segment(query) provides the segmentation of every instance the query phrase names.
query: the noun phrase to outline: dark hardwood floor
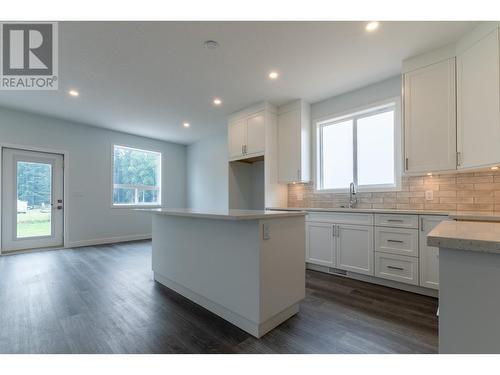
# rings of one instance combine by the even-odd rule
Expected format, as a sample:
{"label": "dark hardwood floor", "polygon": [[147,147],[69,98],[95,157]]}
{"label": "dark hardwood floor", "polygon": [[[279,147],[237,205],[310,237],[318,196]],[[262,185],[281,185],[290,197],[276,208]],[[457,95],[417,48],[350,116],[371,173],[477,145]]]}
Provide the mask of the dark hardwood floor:
{"label": "dark hardwood floor", "polygon": [[307,272],[307,295],[301,306],[300,313],[258,340],[177,294],[153,281],[151,269],[151,243],[146,241],[123,244],[21,254],[0,257],[0,353],[433,353],[437,352],[437,299],[311,271]]}

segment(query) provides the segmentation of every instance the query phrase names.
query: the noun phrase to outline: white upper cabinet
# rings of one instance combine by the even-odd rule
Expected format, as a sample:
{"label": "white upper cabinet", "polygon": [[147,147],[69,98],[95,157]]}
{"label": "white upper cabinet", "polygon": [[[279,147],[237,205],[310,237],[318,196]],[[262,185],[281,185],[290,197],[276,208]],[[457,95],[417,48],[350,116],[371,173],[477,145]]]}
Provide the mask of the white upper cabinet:
{"label": "white upper cabinet", "polygon": [[500,66],[499,55],[499,32],[497,28],[459,52],[457,58],[457,141],[459,156],[458,165],[459,169],[482,167],[500,163],[500,83],[499,70]]}
{"label": "white upper cabinet", "polygon": [[254,155],[265,151],[265,117],[263,111],[251,116],[247,120],[247,126],[246,130],[247,134],[246,148],[245,150],[246,154],[250,155]]}
{"label": "white upper cabinet", "polygon": [[230,160],[235,160],[248,158],[263,155],[265,151],[266,135],[266,118],[264,110],[246,116],[240,117],[230,120],[228,128],[228,151]]}
{"label": "white upper cabinet", "polygon": [[300,100],[298,100],[282,106],[278,108],[278,182],[282,183],[303,182],[310,182],[310,105]]}
{"label": "white upper cabinet", "polygon": [[455,58],[449,58],[442,61],[413,70],[404,74],[404,120],[405,142],[405,169],[407,173],[416,173],[451,170],[456,169],[456,119]]}
{"label": "white upper cabinet", "polygon": [[246,142],[246,134],[247,130],[246,125],[246,120],[239,120],[233,122],[229,124],[228,135],[229,157],[234,158],[244,155],[244,146]]}

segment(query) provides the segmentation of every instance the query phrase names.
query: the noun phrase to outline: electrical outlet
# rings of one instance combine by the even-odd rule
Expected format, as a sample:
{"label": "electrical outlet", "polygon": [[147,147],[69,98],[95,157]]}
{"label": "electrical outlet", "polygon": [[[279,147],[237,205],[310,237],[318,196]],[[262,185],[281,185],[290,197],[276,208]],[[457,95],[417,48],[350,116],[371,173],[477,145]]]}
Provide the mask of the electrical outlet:
{"label": "electrical outlet", "polygon": [[271,239],[270,232],[270,225],[266,223],[264,224],[263,225],[263,240],[269,240]]}
{"label": "electrical outlet", "polygon": [[434,200],[433,199],[433,191],[431,190],[427,191],[425,191],[425,200],[430,201]]}

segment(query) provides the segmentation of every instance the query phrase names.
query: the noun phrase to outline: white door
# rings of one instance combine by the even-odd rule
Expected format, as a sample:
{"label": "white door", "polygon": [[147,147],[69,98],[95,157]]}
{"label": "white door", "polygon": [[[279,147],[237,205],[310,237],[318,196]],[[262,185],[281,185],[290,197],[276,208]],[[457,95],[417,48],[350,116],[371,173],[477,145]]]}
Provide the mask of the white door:
{"label": "white door", "polygon": [[248,118],[247,123],[247,133],[246,154],[252,154],[263,153],[265,149],[265,117],[263,112],[261,112]]}
{"label": "white door", "polygon": [[485,166],[500,163],[500,80],[499,69],[500,63],[499,52],[499,30],[495,30],[469,48],[458,55],[457,60],[457,142],[459,154],[459,168],[468,168]]}
{"label": "white door", "polygon": [[365,226],[338,224],[335,232],[336,236],[337,261],[336,268],[363,274],[374,275],[374,244],[373,237],[374,235],[372,226]]}
{"label": "white door", "polygon": [[289,183],[303,180],[302,179],[301,172],[301,114],[300,110],[294,110],[280,114],[278,118],[278,181],[281,183]]}
{"label": "white door", "polygon": [[455,71],[455,57],[405,74],[404,79],[404,115],[406,171],[411,173],[450,170],[456,169],[456,110]]}
{"label": "white door", "polygon": [[314,222],[308,222],[306,225],[306,262],[323,266],[331,267],[335,267],[335,257],[333,225],[328,223]]}
{"label": "white door", "polygon": [[4,148],[2,152],[2,234],[1,239],[2,251],[8,251],[63,246],[63,155]]}
{"label": "white door", "polygon": [[435,289],[439,289],[439,250],[437,247],[427,246],[427,236],[430,231],[442,221],[448,219],[444,217],[435,216],[437,217],[428,216],[430,217],[421,217],[420,240],[420,254],[419,258],[420,266],[419,264],[420,272],[420,286]]}
{"label": "white door", "polygon": [[229,158],[233,158],[242,156],[244,152],[243,148],[246,142],[246,120],[239,120],[229,124],[229,137],[228,141],[229,153]]}

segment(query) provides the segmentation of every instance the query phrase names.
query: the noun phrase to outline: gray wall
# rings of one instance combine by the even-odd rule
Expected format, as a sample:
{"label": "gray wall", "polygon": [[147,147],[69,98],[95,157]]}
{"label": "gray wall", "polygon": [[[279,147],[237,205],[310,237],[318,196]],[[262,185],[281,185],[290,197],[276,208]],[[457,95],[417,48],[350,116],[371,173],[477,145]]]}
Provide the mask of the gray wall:
{"label": "gray wall", "polygon": [[49,148],[68,152],[65,171],[68,183],[66,193],[69,205],[66,212],[68,220],[66,246],[73,246],[132,239],[151,234],[151,219],[149,215],[132,211],[128,208],[111,208],[111,186],[112,182],[111,161],[112,144],[119,144],[163,152],[162,169],[162,205],[170,207],[186,207],[186,146],[144,138],[61,120],[36,114],[0,108],[0,144]]}
{"label": "gray wall", "polygon": [[188,146],[187,155],[188,207],[195,209],[222,210],[228,208],[228,172],[227,149],[227,133],[226,131]]}
{"label": "gray wall", "polygon": [[386,99],[394,97],[400,96],[402,88],[401,83],[401,76],[396,76],[386,80],[343,94],[329,98],[319,102],[313,103],[311,107],[311,116],[312,120],[319,119],[326,116],[335,115],[343,112],[348,111]]}

